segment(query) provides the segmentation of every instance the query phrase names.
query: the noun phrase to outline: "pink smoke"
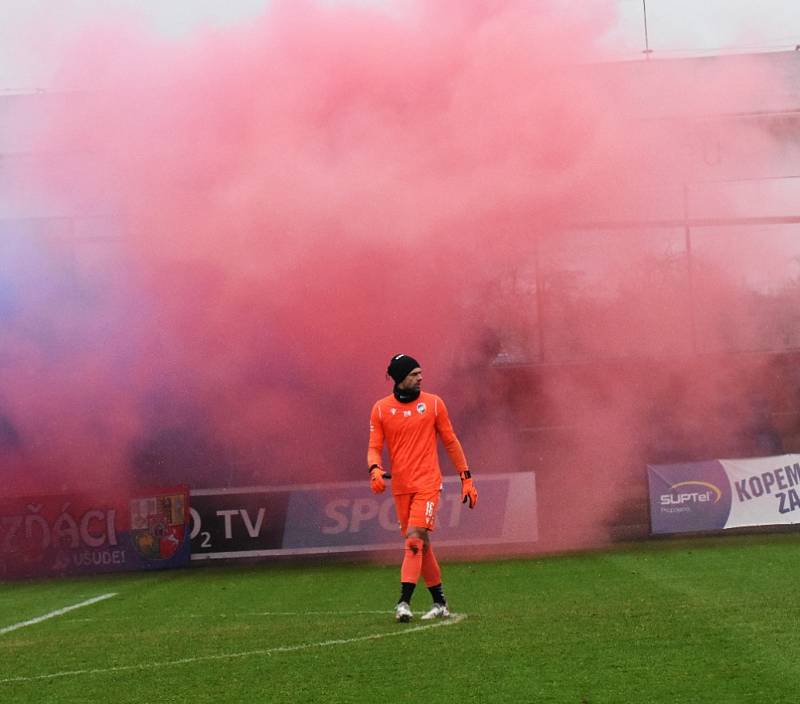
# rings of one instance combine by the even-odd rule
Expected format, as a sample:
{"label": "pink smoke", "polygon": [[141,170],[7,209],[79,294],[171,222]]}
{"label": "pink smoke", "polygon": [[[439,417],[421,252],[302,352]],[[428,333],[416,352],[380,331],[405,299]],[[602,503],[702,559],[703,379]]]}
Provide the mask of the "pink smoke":
{"label": "pink smoke", "polygon": [[[4,367],[14,378],[2,400],[21,437],[43,483],[162,476],[206,485],[363,478],[367,413],[373,400],[389,391],[382,374],[389,356],[403,350],[423,361],[427,388],[444,394],[475,469],[502,470],[535,466],[542,476],[544,515],[559,521],[567,494],[586,507],[568,535],[573,544],[592,542],[617,499],[603,490],[647,460],[639,442],[643,421],[637,389],[573,375],[523,393],[489,365],[504,351],[535,360],[538,325],[530,284],[533,261],[542,255],[549,289],[549,345],[565,359],[689,350],[680,276],[658,289],[638,274],[651,265],[665,276],[660,257],[672,244],[652,250],[630,231],[579,243],[563,263],[576,221],[649,219],[681,211],[680,197],[657,187],[726,174],[727,165],[699,168],[690,149],[699,116],[720,112],[775,80],[756,62],[710,67],[701,81],[677,64],[641,63],[641,80],[626,83],[595,46],[614,20],[610,2],[596,2],[571,12],[562,3],[501,0],[404,3],[399,10],[278,1],[258,22],[172,44],[107,17],[88,27],[62,61],[63,87],[91,84],[44,126],[41,147],[54,157],[40,178],[49,197],[78,213],[113,212],[123,224],[118,257],[100,267],[113,284],[71,309],[49,285],[24,301],[9,327]],[[546,410],[555,425],[579,425],[547,459],[516,429]],[[747,143],[740,161],[765,169],[764,135],[725,126],[715,131]],[[730,303],[729,278],[703,280],[714,311]],[[741,204],[723,194],[706,198],[723,214],[740,214]],[[54,351],[30,330],[55,329]],[[578,303],[596,285],[594,307]],[[695,408],[693,392],[679,402]],[[571,283],[570,268],[584,271]]]}

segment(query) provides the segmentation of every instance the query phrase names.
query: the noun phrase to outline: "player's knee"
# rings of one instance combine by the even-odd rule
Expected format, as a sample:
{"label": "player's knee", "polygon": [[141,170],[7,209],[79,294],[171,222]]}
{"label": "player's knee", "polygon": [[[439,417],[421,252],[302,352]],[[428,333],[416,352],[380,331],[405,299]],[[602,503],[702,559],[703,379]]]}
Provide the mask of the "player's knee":
{"label": "player's knee", "polygon": [[428,533],[427,529],[413,526],[408,528],[406,535],[407,538],[417,538],[423,541],[423,543],[428,543]]}
{"label": "player's knee", "polygon": [[406,539],[405,543],[406,549],[414,555],[421,553],[424,547],[424,542],[421,538],[409,536]]}

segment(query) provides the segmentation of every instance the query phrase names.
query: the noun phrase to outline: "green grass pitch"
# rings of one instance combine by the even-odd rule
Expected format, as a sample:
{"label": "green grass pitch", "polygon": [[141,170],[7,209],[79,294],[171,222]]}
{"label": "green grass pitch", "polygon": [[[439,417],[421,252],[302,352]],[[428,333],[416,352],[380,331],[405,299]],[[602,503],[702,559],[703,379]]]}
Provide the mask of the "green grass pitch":
{"label": "green grass pitch", "polygon": [[[360,564],[277,565],[273,564],[0,584],[0,703],[37,702],[193,702],[383,702],[562,702],[571,704],[797,702],[800,695],[799,635],[800,611],[795,598],[800,566],[800,535],[780,534],[650,542],[617,550],[490,562],[443,563],[445,586],[453,612],[464,617],[423,629],[428,622],[393,623],[392,607],[397,595],[398,567]],[[30,625],[18,625],[108,592],[116,596]],[[418,615],[430,602],[427,590],[419,586],[412,606]]]}

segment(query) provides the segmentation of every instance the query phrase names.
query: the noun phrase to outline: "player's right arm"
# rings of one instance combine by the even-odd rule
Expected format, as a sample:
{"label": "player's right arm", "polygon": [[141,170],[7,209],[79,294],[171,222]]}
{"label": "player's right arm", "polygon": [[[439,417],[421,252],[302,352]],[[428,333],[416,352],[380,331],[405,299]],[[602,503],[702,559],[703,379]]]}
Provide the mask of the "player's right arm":
{"label": "player's right arm", "polygon": [[373,406],[370,418],[370,427],[368,448],[367,455],[367,462],[370,474],[371,490],[375,493],[382,493],[385,489],[385,483],[383,478],[382,457],[382,453],[384,442],[384,435],[382,423],[380,405],[377,403]]}

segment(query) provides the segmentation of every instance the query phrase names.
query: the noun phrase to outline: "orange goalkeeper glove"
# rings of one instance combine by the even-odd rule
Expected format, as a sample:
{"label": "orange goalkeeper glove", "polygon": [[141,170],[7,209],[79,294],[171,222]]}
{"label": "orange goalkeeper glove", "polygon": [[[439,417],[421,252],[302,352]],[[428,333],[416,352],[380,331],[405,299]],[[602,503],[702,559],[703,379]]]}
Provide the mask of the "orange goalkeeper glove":
{"label": "orange goalkeeper glove", "polygon": [[478,493],[471,478],[471,473],[467,470],[460,474],[462,486],[462,503],[468,503],[469,508],[472,509],[477,505]]}
{"label": "orange goalkeeper glove", "polygon": [[370,484],[372,492],[376,494],[384,492],[386,487],[383,475],[383,469],[377,465],[373,465],[370,469]]}

